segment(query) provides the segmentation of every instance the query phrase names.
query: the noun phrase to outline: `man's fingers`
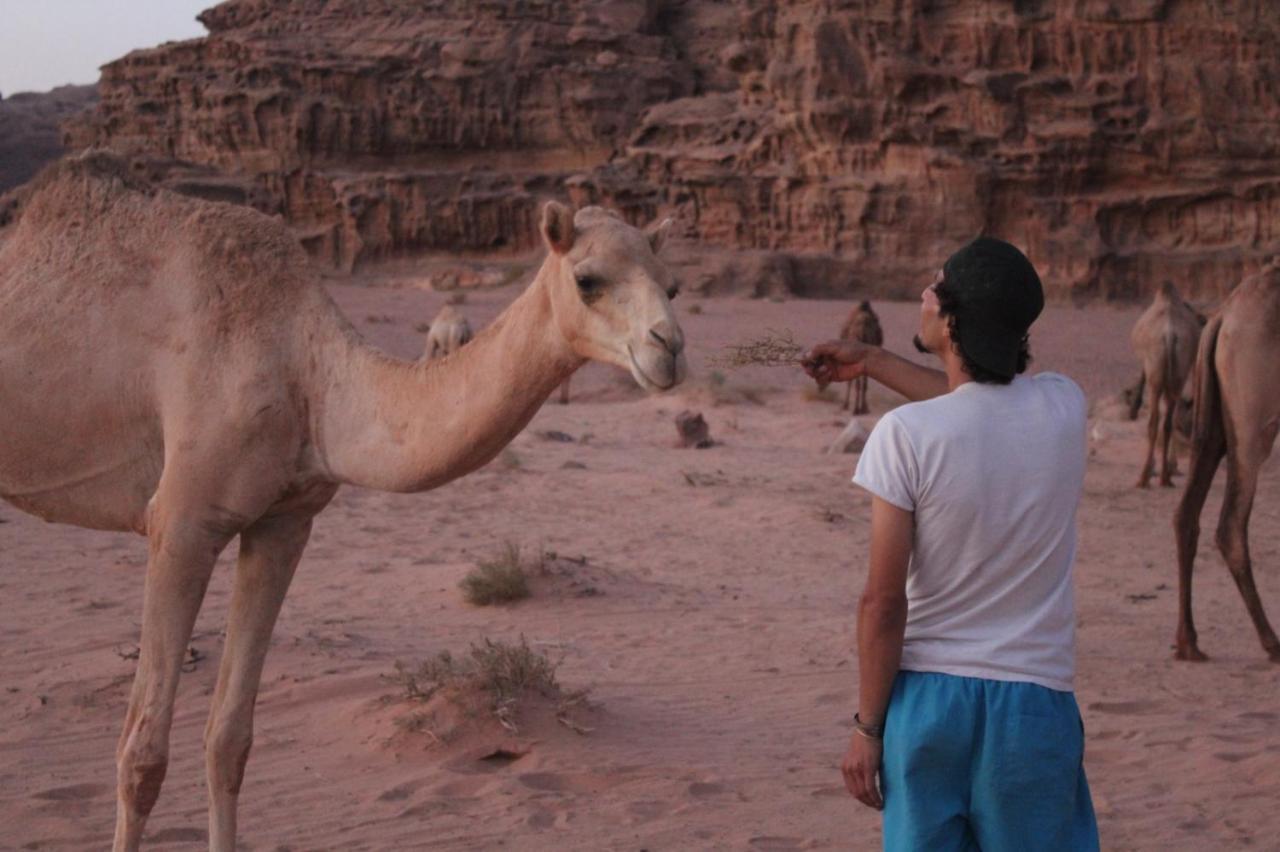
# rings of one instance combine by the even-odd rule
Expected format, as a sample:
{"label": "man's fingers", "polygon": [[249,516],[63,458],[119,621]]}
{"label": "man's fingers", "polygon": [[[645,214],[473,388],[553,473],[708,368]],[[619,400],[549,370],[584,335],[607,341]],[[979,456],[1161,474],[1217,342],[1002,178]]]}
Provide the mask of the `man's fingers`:
{"label": "man's fingers", "polygon": [[843,779],[847,790],[853,797],[858,798],[859,792],[856,776],[853,768],[847,764],[842,764],[841,770]]}

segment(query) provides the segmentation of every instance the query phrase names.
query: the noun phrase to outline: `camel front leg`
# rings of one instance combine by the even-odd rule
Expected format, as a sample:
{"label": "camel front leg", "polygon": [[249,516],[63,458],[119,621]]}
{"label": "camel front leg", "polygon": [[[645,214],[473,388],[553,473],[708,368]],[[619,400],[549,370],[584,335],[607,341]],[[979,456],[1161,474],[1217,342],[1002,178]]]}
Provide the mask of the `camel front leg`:
{"label": "camel front leg", "polygon": [[145,823],[158,798],[167,768],[169,735],[180,670],[215,561],[230,537],[213,526],[181,516],[169,517],[150,530],[150,555],[145,583],[140,654],[125,724],[117,751],[118,777],[116,826],[113,845],[115,852],[138,850]]}
{"label": "camel front leg", "polygon": [[853,388],[854,380],[851,380],[846,383],[846,394],[842,409],[843,410],[851,410],[850,402]]}
{"label": "camel front leg", "polygon": [[869,407],[867,403],[867,395],[869,379],[865,375],[857,378],[857,389],[856,414],[865,414],[869,412]]}
{"label": "camel front leg", "polygon": [[1280,662],[1280,641],[1269,623],[1254,582],[1248,543],[1248,523],[1257,485],[1258,472],[1263,456],[1249,451],[1251,447],[1237,447],[1228,462],[1228,479],[1216,538],[1218,546],[1236,583],[1265,651],[1272,662]]}
{"label": "camel front leg", "polygon": [[207,776],[210,799],[210,851],[229,852],[235,848],[237,802],[252,741],[254,708],[269,642],[280,608],[310,534],[312,518],[308,515],[267,517],[242,532],[223,656],[205,735]]}

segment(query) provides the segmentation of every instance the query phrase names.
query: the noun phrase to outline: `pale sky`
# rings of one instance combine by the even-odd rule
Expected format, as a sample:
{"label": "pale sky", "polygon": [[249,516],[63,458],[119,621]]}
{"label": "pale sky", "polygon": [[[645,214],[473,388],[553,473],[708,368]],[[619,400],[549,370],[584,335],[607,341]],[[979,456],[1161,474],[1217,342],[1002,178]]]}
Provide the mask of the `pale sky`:
{"label": "pale sky", "polygon": [[0,91],[5,97],[23,91],[41,92],[68,83],[82,84],[97,82],[99,66],[139,48],[206,35],[205,29],[194,17],[201,11],[217,4],[218,0],[0,0]]}

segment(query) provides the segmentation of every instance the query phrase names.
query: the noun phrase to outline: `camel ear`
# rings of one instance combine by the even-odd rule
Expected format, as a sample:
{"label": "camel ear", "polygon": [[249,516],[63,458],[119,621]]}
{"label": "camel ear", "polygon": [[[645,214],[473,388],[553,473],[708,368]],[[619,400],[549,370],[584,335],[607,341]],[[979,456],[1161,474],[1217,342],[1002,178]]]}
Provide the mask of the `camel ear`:
{"label": "camel ear", "polygon": [[652,252],[656,255],[660,250],[665,242],[671,228],[673,221],[671,217],[666,217],[659,222],[650,226],[646,231],[651,247]]}
{"label": "camel ear", "polygon": [[544,205],[543,210],[541,228],[544,239],[551,251],[563,255],[571,249],[575,238],[573,212],[566,206],[554,201],[550,201]]}

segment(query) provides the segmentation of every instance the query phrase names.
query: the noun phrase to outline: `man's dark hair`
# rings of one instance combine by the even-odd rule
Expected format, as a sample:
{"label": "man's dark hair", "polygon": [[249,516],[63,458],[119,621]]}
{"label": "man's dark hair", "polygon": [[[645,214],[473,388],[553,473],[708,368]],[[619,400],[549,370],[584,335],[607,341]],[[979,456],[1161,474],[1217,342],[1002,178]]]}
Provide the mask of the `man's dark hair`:
{"label": "man's dark hair", "polygon": [[[1012,382],[1013,376],[1003,376],[980,366],[971,360],[960,344],[960,318],[955,310],[956,300],[948,293],[945,280],[936,285],[934,290],[939,302],[939,315],[947,318],[951,342],[955,350],[961,357],[963,369],[976,382],[983,384],[999,384],[1006,385]],[[1024,335],[1020,342],[1017,360],[1016,374],[1024,373],[1032,359],[1029,344],[1029,335]]]}

